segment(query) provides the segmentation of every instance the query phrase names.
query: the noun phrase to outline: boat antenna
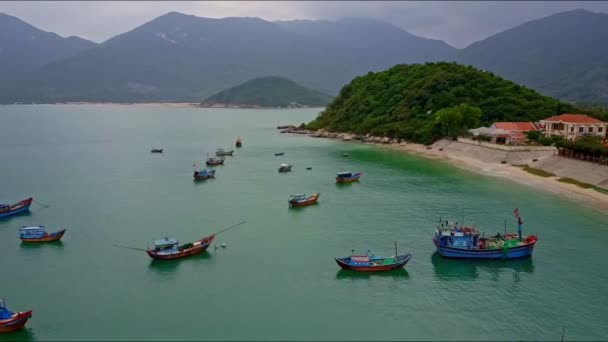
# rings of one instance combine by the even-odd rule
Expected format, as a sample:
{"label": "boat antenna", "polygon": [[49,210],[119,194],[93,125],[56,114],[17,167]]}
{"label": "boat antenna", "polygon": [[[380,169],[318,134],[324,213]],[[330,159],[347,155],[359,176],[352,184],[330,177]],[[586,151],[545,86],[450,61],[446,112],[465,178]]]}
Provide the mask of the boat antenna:
{"label": "boat antenna", "polygon": [[211,235],[217,235],[221,233],[236,227],[245,223],[246,223],[246,221],[242,221],[244,222],[241,222],[230,227],[224,229],[213,234]]}
{"label": "boat antenna", "polygon": [[564,342],[565,340],[565,328],[563,325],[562,327],[561,342]]}
{"label": "boat antenna", "polygon": [[505,218],[504,223],[504,233],[506,236],[507,232],[507,221]]}
{"label": "boat antenna", "polygon": [[356,250],[352,249],[351,250],[351,256],[355,255],[354,254],[354,251]]}
{"label": "boat antenna", "polygon": [[397,250],[397,243],[395,240],[394,244],[395,248],[395,257],[399,256],[398,255]]}

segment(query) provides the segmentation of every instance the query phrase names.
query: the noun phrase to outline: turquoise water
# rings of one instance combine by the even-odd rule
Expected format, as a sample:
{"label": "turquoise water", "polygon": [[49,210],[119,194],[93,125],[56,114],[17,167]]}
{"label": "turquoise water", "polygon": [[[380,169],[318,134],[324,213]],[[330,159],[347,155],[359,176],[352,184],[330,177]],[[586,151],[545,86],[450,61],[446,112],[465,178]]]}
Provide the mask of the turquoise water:
{"label": "turquoise water", "polygon": [[[319,110],[221,110],[124,106],[0,106],[0,202],[16,202],[29,196],[49,207],[33,204],[30,214],[0,221],[0,295],[13,310],[35,310],[26,330],[10,335],[0,335],[0,340],[531,340],[559,340],[563,325],[567,340],[605,340],[608,336],[608,275],[604,261],[608,259],[608,216],[596,210],[502,179],[480,176],[441,163],[375,147],[277,133],[276,125],[308,122]],[[513,209],[519,207],[526,233],[540,236],[532,259],[505,262],[449,261],[435,255],[431,238],[440,215],[474,223],[490,235],[502,230],[505,218],[514,232]],[[143,248],[153,240],[170,235],[186,243],[242,221],[248,223],[218,236],[216,244],[226,243],[227,248],[211,248],[207,254],[174,262],[152,262],[145,253],[113,247],[114,243]],[[403,272],[363,275],[340,271],[332,258],[370,250],[377,255],[392,255],[395,240],[401,250],[415,254]],[[244,145],[217,170],[217,179],[199,183],[192,182],[192,164],[202,162],[219,147],[231,148],[239,135]],[[17,227],[41,224],[52,230],[66,227],[68,231],[60,244],[30,246],[20,244]],[[289,194],[322,192],[319,205],[289,210],[287,203]],[[335,185],[333,177],[338,170],[363,171],[361,182],[344,186]],[[293,172],[281,175],[276,169],[283,162],[294,164]],[[149,153],[152,146],[166,149],[162,155]]]}

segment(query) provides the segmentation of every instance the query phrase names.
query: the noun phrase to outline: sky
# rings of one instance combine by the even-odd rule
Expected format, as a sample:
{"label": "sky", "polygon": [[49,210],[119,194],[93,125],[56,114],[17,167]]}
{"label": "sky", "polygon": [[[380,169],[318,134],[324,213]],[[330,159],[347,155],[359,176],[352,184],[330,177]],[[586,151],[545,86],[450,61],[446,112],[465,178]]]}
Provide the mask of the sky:
{"label": "sky", "polygon": [[216,18],[231,17],[258,17],[269,20],[315,19],[334,20],[346,17],[368,17],[389,22],[409,32],[423,37],[442,40],[455,47],[462,48],[472,43],[528,21],[564,11],[581,8],[596,12],[608,13],[608,2],[596,1],[395,1],[380,2],[376,1],[169,1],[41,1],[1,1],[0,12],[15,16],[43,30],[53,32],[65,37],[75,35],[100,43],[118,34],[123,33],[168,12],[173,11],[204,17]]}

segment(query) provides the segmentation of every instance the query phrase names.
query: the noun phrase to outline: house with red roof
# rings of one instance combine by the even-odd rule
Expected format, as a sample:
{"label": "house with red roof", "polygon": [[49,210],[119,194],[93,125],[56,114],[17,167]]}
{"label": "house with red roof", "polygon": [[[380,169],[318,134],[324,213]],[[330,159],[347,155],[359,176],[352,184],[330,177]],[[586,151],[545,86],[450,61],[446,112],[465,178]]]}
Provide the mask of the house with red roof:
{"label": "house with red roof", "polygon": [[527,138],[524,132],[537,130],[537,127],[531,122],[496,122],[490,127],[495,129],[502,130],[510,132],[510,133],[506,139],[505,143],[510,144],[521,144],[526,142]]}
{"label": "house with red roof", "polygon": [[540,128],[545,136],[561,136],[569,140],[575,140],[579,137],[585,135],[591,135],[599,137],[603,139],[606,137],[606,131],[608,127],[608,123],[586,115],[580,114],[563,114],[561,115],[553,116],[539,121]]}

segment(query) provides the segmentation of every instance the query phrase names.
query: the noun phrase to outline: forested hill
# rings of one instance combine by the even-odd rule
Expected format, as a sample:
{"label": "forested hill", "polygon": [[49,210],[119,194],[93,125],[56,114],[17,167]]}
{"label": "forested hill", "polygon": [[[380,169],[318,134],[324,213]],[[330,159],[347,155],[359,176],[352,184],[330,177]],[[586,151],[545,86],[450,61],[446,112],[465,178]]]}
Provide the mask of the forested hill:
{"label": "forested hill", "polygon": [[454,63],[425,63],[427,64],[397,65],[387,70],[358,77],[342,88],[339,94],[333,101],[315,120],[308,124],[308,128],[315,129],[323,128],[332,131],[379,135],[401,138],[418,142],[427,143],[445,135],[455,135],[469,128],[473,128],[483,124],[488,125],[495,121],[534,121],[557,114],[576,111],[573,106],[542,95],[533,90],[503,79],[491,73]]}
{"label": "forested hill", "polygon": [[204,103],[209,105],[216,104],[221,104],[241,106],[280,107],[286,107],[295,105],[299,105],[313,107],[321,107],[327,105],[331,100],[330,96],[321,92],[304,87],[286,78],[280,77],[266,77],[253,79],[239,85],[220,92],[206,99]]}

